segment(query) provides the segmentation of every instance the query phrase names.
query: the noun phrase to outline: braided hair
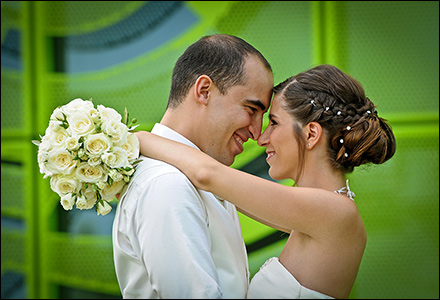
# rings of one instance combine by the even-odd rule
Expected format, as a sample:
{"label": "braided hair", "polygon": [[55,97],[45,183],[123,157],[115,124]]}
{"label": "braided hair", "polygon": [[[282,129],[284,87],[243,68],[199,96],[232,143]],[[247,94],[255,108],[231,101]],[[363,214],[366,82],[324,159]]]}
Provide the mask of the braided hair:
{"label": "braided hair", "polygon": [[[288,113],[303,125],[313,122],[318,122],[327,134],[328,138],[328,148],[330,161],[335,168],[341,170],[345,173],[351,173],[355,167],[367,163],[382,164],[393,156],[396,150],[396,143],[394,135],[386,120],[378,116],[373,102],[367,97],[361,84],[356,80],[332,65],[321,65],[285,80],[274,88],[274,94],[282,94],[282,106]],[[298,142],[301,146],[299,155],[300,161],[304,161],[305,145],[305,140],[301,138],[301,126],[294,126]],[[299,169],[301,174],[303,165]]]}

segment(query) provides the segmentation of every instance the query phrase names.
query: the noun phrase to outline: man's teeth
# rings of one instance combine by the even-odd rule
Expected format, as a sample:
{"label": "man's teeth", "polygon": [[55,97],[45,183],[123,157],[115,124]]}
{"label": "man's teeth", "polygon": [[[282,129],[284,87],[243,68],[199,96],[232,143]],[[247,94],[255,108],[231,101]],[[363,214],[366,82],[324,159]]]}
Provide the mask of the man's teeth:
{"label": "man's teeth", "polygon": [[243,141],[240,139],[236,137],[233,138],[237,141],[242,145],[243,145]]}

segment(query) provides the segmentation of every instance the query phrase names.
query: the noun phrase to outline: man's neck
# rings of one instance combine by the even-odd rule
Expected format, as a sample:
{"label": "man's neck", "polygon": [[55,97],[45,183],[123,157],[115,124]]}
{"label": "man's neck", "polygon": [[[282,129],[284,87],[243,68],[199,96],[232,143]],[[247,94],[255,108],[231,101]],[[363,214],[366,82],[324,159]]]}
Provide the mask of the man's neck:
{"label": "man's neck", "polygon": [[183,113],[168,109],[165,113],[162,119],[161,118],[160,124],[164,125],[185,137],[197,146],[199,146],[197,142],[196,121],[195,123],[192,117],[191,120],[187,120],[189,115]]}

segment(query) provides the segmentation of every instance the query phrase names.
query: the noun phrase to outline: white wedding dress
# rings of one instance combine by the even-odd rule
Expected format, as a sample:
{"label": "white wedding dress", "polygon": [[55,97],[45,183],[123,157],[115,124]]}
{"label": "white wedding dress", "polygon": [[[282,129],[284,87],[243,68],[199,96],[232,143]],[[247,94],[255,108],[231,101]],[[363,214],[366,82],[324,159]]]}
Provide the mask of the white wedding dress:
{"label": "white wedding dress", "polygon": [[334,299],[332,297],[307,288],[301,285],[291,273],[279,262],[278,257],[272,257],[266,261],[252,279],[248,291],[247,298],[250,299]]}
{"label": "white wedding dress", "polygon": [[[266,261],[260,269],[251,280],[247,295],[247,299],[335,299],[332,297],[324,294],[307,288],[301,285],[297,280],[279,261],[278,257],[272,257]],[[350,190],[347,179],[346,184],[347,185],[334,193],[344,194],[352,200],[354,200],[355,194]]]}

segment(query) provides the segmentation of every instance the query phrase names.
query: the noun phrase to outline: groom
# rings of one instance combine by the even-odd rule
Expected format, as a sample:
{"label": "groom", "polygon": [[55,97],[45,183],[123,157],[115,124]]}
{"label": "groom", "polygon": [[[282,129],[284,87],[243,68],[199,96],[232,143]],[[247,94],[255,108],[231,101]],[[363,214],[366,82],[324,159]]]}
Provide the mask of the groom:
{"label": "groom", "polygon": [[[126,191],[119,201],[113,226],[113,241],[114,259],[118,281],[124,298],[246,298],[249,276],[247,255],[235,206],[209,192],[196,189],[185,175],[169,164],[141,156],[141,161]],[[238,37],[226,35],[213,35],[202,38],[188,48],[178,60],[173,71],[170,95],[166,111],[160,123],[154,126],[152,133],[189,145],[206,153],[226,165],[231,165],[235,157],[243,151],[243,143],[250,139],[257,140],[261,133],[263,115],[269,108],[273,85],[273,75],[270,65],[258,50]]]}

